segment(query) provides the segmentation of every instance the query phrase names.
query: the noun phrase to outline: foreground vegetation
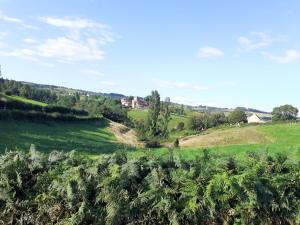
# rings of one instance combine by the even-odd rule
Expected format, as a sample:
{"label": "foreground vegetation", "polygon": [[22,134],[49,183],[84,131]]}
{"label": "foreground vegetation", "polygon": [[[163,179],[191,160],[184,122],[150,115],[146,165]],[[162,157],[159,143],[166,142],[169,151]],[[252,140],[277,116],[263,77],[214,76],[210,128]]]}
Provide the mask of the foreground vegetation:
{"label": "foreground vegetation", "polygon": [[195,160],[187,161],[170,152],[166,158],[161,159],[154,156],[145,154],[138,158],[128,159],[126,152],[118,152],[112,155],[102,155],[98,160],[94,161],[80,155],[73,151],[65,154],[57,151],[52,152],[48,155],[41,154],[31,147],[30,153],[18,152],[8,152],[0,156],[0,224],[108,224],[142,224],[239,224],[295,224],[300,222],[300,164],[289,160],[285,155],[279,154],[273,157],[266,153],[258,154],[248,151],[246,163],[241,163],[233,157],[223,157],[216,155],[212,155],[205,151]]}

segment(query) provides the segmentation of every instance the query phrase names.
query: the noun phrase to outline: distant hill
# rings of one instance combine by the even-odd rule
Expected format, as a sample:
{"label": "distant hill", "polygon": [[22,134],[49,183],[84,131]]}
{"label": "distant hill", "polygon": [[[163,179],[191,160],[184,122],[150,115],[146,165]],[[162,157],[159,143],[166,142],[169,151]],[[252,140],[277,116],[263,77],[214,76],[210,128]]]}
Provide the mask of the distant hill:
{"label": "distant hill", "polygon": [[[103,96],[108,97],[114,99],[120,99],[124,97],[126,97],[127,96],[122,94],[116,93],[107,93],[88,91],[79,89],[75,89],[61,86],[42,84],[20,81],[24,84],[39,88],[53,90],[59,94],[59,93],[64,94],[68,93],[69,94],[73,94],[76,92],[87,95],[94,96]],[[183,105],[187,108],[192,111],[203,112],[219,112],[228,113],[234,110],[235,109],[228,108],[224,108],[209,106],[201,105],[197,106]],[[261,110],[250,108],[240,107],[236,107],[244,111],[248,114],[256,113],[264,117],[271,117],[270,113]],[[172,103],[172,104],[180,106],[180,104],[176,103]]]}
{"label": "distant hill", "polygon": [[[199,105],[201,106],[185,106],[189,109],[193,111],[201,112],[218,113],[223,113],[227,114],[233,111],[236,108],[223,108],[207,106]],[[249,115],[253,113],[255,113],[264,118],[269,119],[271,118],[271,113],[256,109],[252,108],[240,107],[235,107],[243,111],[247,114]]]}
{"label": "distant hill", "polygon": [[37,88],[48,89],[55,91],[59,93],[63,93],[63,92],[67,93],[72,94],[76,92],[87,95],[96,96],[102,96],[109,97],[115,99],[119,99],[125,97],[125,95],[116,93],[105,93],[89,91],[79,89],[75,89],[66,87],[53,85],[41,84],[34,83],[21,81],[21,83],[29,85]]}

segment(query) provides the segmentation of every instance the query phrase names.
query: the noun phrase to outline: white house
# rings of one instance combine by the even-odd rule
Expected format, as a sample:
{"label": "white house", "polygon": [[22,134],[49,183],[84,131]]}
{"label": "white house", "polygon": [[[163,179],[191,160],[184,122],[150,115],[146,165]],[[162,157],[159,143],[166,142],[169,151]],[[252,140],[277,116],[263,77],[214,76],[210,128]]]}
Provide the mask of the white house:
{"label": "white house", "polygon": [[251,116],[247,117],[248,124],[249,123],[265,123],[267,122],[263,120],[255,113],[254,112]]}

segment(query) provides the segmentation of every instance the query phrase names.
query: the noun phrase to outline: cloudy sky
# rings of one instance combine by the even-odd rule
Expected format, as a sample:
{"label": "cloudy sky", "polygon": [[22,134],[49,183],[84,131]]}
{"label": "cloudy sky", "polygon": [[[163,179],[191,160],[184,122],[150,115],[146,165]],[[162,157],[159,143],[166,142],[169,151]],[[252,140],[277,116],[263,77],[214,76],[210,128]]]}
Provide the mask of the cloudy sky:
{"label": "cloudy sky", "polygon": [[115,92],[130,95],[147,96],[152,89],[157,89],[163,97],[169,96],[175,102],[197,105],[202,104],[225,107],[243,106],[269,110],[278,105],[288,103],[300,107],[300,28],[300,2],[296,0],[254,0],[250,1],[242,0],[221,1],[217,0],[190,1],[158,0],[42,0],[0,0],[0,62],[4,76],[11,79],[58,85],[102,92]]}

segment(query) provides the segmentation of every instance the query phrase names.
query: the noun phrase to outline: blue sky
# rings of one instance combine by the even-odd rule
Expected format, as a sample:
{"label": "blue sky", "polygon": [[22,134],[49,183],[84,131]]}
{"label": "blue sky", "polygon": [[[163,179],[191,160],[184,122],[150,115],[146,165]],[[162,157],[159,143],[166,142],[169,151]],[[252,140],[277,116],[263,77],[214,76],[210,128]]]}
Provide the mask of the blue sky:
{"label": "blue sky", "polygon": [[0,0],[0,62],[4,76],[12,79],[64,86],[102,92],[115,92],[130,95],[147,96],[151,90],[157,89],[163,98],[168,96],[175,102],[196,105],[202,104],[225,107],[243,106],[269,110],[275,106],[287,103],[300,107],[299,90],[300,78],[300,1],[262,0],[233,0],[229,1],[209,0],[204,1],[136,0],[65,0],[42,0]]}

